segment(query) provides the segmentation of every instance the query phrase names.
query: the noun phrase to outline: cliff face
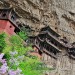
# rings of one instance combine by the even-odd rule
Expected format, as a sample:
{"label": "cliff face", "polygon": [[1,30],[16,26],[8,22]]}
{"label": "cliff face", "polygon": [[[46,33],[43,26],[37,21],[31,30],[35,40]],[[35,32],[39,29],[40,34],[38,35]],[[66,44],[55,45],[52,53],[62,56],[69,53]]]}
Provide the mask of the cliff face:
{"label": "cliff face", "polygon": [[[34,28],[35,32],[39,32],[41,28],[48,25],[55,31],[62,36],[61,37],[61,38],[66,37],[68,41],[68,42],[72,43],[75,42],[75,0],[0,0],[0,5],[1,9],[3,7],[8,7],[12,5],[16,10],[16,13],[17,11],[19,15],[23,17],[20,19],[22,23],[23,22],[25,25],[29,25],[33,30]],[[75,61],[70,59],[66,56],[65,57],[62,53],[62,55],[60,55],[60,57],[57,62],[58,64],[57,68],[58,72],[58,73],[53,74],[53,73],[49,75],[75,75],[75,66],[74,68],[75,64]],[[54,59],[50,59],[50,56],[48,60],[52,60]],[[49,62],[50,64],[50,61]]]}
{"label": "cliff face", "polygon": [[75,1],[73,0],[1,0],[0,3],[0,7],[9,7],[11,5],[15,8],[18,13],[23,17],[21,20],[23,22],[27,25],[28,25],[34,29],[34,30],[39,31],[43,26],[48,25],[49,25],[57,32],[62,36],[65,37],[67,37],[70,42],[73,42],[75,38],[74,39],[75,29],[74,31],[75,27],[74,25],[75,23],[75,17],[74,19],[75,13]]}
{"label": "cliff face", "polygon": [[29,25],[33,29],[38,32],[40,29],[46,25],[48,25],[57,32],[63,37],[68,37],[66,38],[70,41],[68,42],[74,42],[75,28],[74,23],[75,25],[75,17],[74,19],[75,15],[75,1],[73,0],[1,0],[0,3],[0,7],[9,7],[11,5],[16,9],[16,13],[17,11],[23,18],[20,20],[25,23],[23,24]]}

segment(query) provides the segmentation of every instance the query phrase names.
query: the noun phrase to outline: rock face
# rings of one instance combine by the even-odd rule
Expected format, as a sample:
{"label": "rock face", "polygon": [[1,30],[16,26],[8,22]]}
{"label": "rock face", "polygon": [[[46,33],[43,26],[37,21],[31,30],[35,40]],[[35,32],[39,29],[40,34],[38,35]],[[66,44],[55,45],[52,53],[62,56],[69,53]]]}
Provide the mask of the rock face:
{"label": "rock face", "polygon": [[[20,16],[22,16],[21,20],[20,18],[21,22],[22,22],[26,25],[29,25],[33,30],[34,28],[35,32],[39,32],[41,28],[48,25],[55,31],[62,36],[61,37],[61,38],[66,37],[68,41],[68,42],[72,43],[75,42],[75,0],[1,0],[0,2],[0,6],[1,8],[6,7],[8,7],[12,5],[15,9],[17,13],[18,12]],[[52,66],[56,64],[54,63],[58,63],[56,65],[56,70],[53,71],[48,74],[51,75],[75,75],[75,60],[69,58],[65,55],[63,53],[59,55],[57,61],[55,62],[56,61],[49,56],[44,54],[44,59],[42,60],[47,61],[48,61],[48,65],[50,66],[50,65]]]}

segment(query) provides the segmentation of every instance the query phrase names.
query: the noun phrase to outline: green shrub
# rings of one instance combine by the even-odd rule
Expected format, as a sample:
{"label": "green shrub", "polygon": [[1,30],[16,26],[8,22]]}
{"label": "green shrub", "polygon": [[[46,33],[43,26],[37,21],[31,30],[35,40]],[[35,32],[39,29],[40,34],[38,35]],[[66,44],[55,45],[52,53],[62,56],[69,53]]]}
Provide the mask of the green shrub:
{"label": "green shrub", "polygon": [[10,41],[12,45],[12,50],[14,50],[18,51],[19,55],[23,55],[24,54],[28,51],[32,49],[30,46],[26,47],[28,46],[24,46],[23,42],[24,42],[20,37],[16,36],[12,36],[10,39]]}
{"label": "green shrub", "polygon": [[[26,75],[41,75],[44,73],[42,72],[49,69],[36,57],[29,54],[28,54],[31,49],[32,51],[32,47],[30,46],[24,46],[23,42],[24,42],[19,36],[15,35],[16,36],[11,36],[8,43],[7,42],[6,40],[5,42],[5,38],[8,38],[4,35],[6,34],[0,34],[0,42],[1,40],[0,45],[0,52],[2,52],[6,55],[4,56],[7,60],[7,62],[10,69],[17,70],[15,69],[20,68],[21,69],[23,74]],[[25,37],[23,35],[24,39],[28,38],[25,36]],[[17,52],[17,53],[13,55],[13,54],[12,53],[15,52]],[[20,56],[25,56],[23,58]],[[11,54],[10,52],[11,52],[12,52]]]}
{"label": "green shrub", "polygon": [[27,40],[28,36],[26,32],[22,31],[18,32],[20,33],[16,33],[24,40]]}
{"label": "green shrub", "polygon": [[0,34],[0,52],[2,52],[6,45],[5,39],[6,37],[5,33],[1,33],[3,34]]}

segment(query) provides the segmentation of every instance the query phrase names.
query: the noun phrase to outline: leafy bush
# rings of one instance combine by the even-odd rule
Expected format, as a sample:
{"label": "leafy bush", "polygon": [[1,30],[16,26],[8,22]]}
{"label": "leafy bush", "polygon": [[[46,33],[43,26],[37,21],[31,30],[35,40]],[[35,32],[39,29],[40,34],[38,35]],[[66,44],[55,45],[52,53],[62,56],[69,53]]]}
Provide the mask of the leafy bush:
{"label": "leafy bush", "polygon": [[32,48],[31,46],[24,46],[23,42],[24,42],[19,36],[15,35],[16,36],[11,36],[10,39],[5,42],[5,38],[6,38],[4,34],[1,34],[0,37],[0,41],[1,39],[0,45],[1,47],[0,52],[3,52],[5,54],[4,57],[5,58],[6,58],[9,69],[10,70],[9,75],[13,75],[15,72],[15,75],[19,75],[21,74],[17,74],[17,70],[18,68],[23,71],[21,73],[24,75],[42,75],[43,71],[47,70],[49,69],[45,66],[44,65],[38,58],[29,54],[29,51],[33,49]]}
{"label": "leafy bush", "polygon": [[28,51],[32,49],[30,46],[26,47],[28,46],[24,46],[23,42],[24,42],[20,37],[16,36],[12,36],[10,39],[10,41],[12,45],[12,49],[14,52],[14,50],[18,51],[19,55],[23,55],[24,54]]}
{"label": "leafy bush", "polygon": [[24,40],[27,40],[28,36],[26,32],[22,31],[18,32],[20,33],[16,33]]}
{"label": "leafy bush", "polygon": [[5,48],[6,44],[5,40],[6,36],[5,33],[1,33],[3,34],[0,34],[0,51],[1,53],[4,48]]}
{"label": "leafy bush", "polygon": [[[12,52],[15,52],[16,51],[19,54],[15,57],[15,55],[13,57],[11,56],[11,60],[13,60],[14,59],[14,61],[12,61],[13,63],[10,63],[10,67],[13,68],[14,70],[17,69],[18,66],[22,70],[22,72],[24,75],[41,75],[43,73],[44,70],[48,70],[48,68],[45,67],[42,62],[36,57],[35,56],[34,57],[28,54],[29,51],[33,49],[30,46],[26,47],[23,45],[23,40],[17,36],[13,36],[10,38],[10,41],[12,43],[13,49]],[[39,65],[42,64],[42,66]],[[21,56],[24,56],[24,57]],[[22,59],[22,58],[24,58]],[[23,60],[21,61],[21,60]],[[16,63],[18,63],[16,64]],[[11,55],[11,54],[10,54]],[[14,64],[13,63],[14,63]],[[13,65],[12,64],[13,64]],[[11,65],[12,65],[12,66]]]}
{"label": "leafy bush", "polygon": [[[22,70],[24,74],[29,75],[42,75],[43,73],[43,71],[47,70],[45,69],[46,67],[42,64],[44,63],[40,62],[41,61],[37,58],[33,59],[34,58],[25,57],[26,61],[25,59],[25,62],[21,62],[19,66],[21,70]],[[41,63],[42,65],[43,66],[40,65]],[[47,69],[48,71],[48,68]]]}
{"label": "leafy bush", "polygon": [[10,69],[8,68],[10,67],[8,67],[6,59],[3,58],[4,54],[5,53],[1,53],[0,56],[0,75],[24,75],[20,73],[22,72],[18,67],[15,71]]}

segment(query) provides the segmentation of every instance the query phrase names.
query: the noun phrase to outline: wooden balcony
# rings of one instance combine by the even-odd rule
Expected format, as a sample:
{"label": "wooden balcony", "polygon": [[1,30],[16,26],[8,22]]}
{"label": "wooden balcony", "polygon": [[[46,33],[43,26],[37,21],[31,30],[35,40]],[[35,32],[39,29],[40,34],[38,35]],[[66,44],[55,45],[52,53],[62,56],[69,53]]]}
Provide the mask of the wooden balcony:
{"label": "wooden balcony", "polygon": [[[46,48],[42,46],[43,49],[41,50],[38,44],[34,43],[34,47],[35,46],[42,52],[44,52],[48,54],[54,58],[56,59],[57,58],[56,55],[52,52],[46,49],[44,49]],[[47,40],[45,40],[47,39],[43,40],[39,38],[38,37],[39,41],[42,41],[40,42],[45,43],[49,45],[49,47],[50,47],[56,51],[57,53],[62,51],[58,49],[60,48],[58,48]]]}
{"label": "wooden balcony", "polygon": [[47,31],[48,35],[53,38],[53,39],[61,45],[65,47],[65,43],[64,43],[57,38]]}
{"label": "wooden balcony", "polygon": [[39,45],[34,42],[32,45],[32,46],[36,46],[40,51],[40,49]]}
{"label": "wooden balcony", "polygon": [[57,56],[51,52],[47,50],[44,48],[43,51],[44,52],[46,53],[55,59],[57,59]]}
{"label": "wooden balcony", "polygon": [[67,47],[67,45],[60,40],[49,32],[50,31],[45,30],[47,31],[43,31],[39,34],[46,34],[47,39],[48,37],[48,36],[53,39],[53,40],[59,44],[64,47]]}
{"label": "wooden balcony", "polygon": [[48,40],[46,38],[46,42],[52,47],[56,49],[54,50],[57,50],[58,52],[62,52],[61,51],[58,47],[53,44]]}
{"label": "wooden balcony", "polygon": [[39,41],[43,42],[43,44],[46,40],[47,43],[58,51],[60,52],[61,51],[58,47],[53,44],[48,40],[47,39],[43,40],[38,37]]}
{"label": "wooden balcony", "polygon": [[44,40],[42,40],[39,36],[38,39],[38,40],[42,42],[46,41]]}

